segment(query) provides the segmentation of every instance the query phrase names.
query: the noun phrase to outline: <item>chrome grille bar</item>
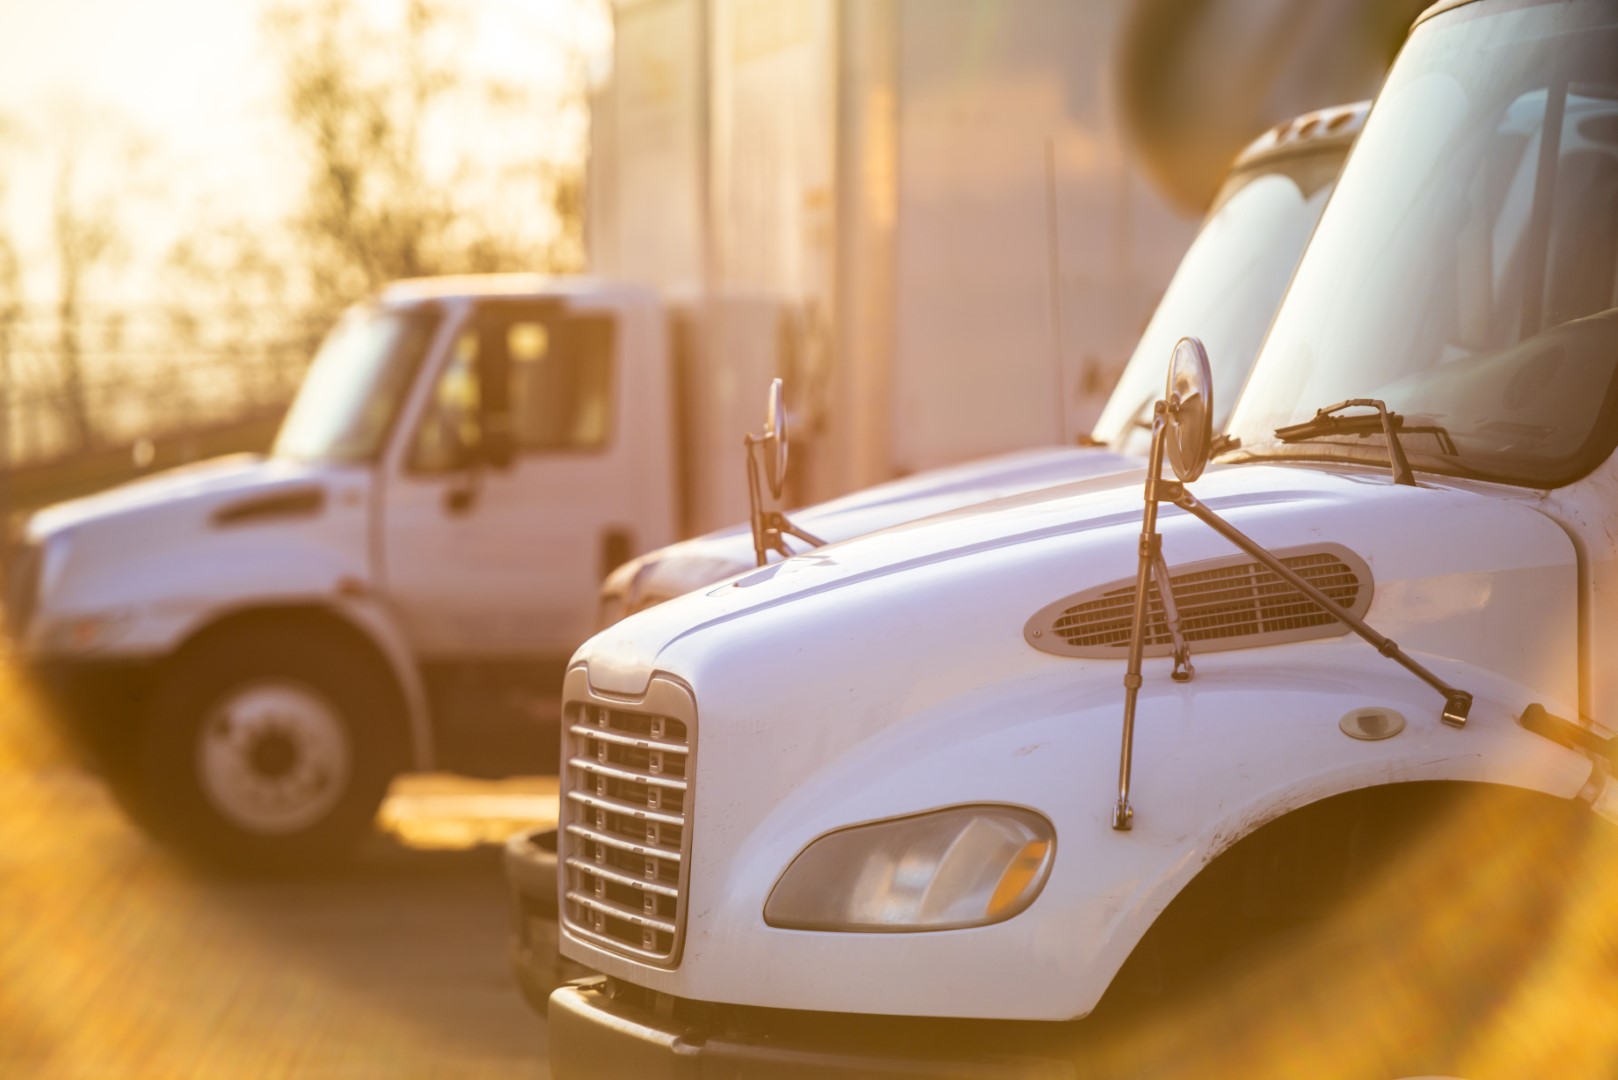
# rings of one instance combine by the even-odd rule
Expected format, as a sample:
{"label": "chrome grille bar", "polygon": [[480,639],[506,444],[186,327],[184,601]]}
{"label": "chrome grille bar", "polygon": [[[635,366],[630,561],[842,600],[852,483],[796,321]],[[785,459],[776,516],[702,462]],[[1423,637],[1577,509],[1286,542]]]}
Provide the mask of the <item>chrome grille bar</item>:
{"label": "chrome grille bar", "polygon": [[567,895],[568,901],[626,922],[672,935],[676,929],[673,923],[647,916],[630,908],[575,891],[569,891]]}
{"label": "chrome grille bar", "polygon": [[568,798],[592,809],[611,814],[618,814],[636,819],[677,826],[683,825],[683,817],[664,813],[611,799],[594,796],[578,791],[568,791]]}
{"label": "chrome grille bar", "polygon": [[661,896],[678,897],[678,888],[662,885],[652,881],[638,879],[577,857],[570,857],[567,861],[567,866],[633,889],[655,893]]}
{"label": "chrome grille bar", "polygon": [[628,781],[637,781],[672,790],[685,791],[689,787],[684,780],[660,775],[647,776],[627,770],[613,768],[589,759],[576,757],[569,760],[569,765],[595,776]]}
{"label": "chrome grille bar", "polygon": [[679,744],[626,736],[607,730],[576,724],[570,727],[571,734],[585,736],[598,741],[618,745],[659,750],[664,752],[685,755],[689,753],[689,747]]}
{"label": "chrome grille bar", "polygon": [[681,852],[672,848],[634,843],[604,832],[600,832],[579,824],[571,824],[566,827],[566,832],[587,842],[615,848],[633,854],[645,856],[653,856],[678,863],[682,858]]}

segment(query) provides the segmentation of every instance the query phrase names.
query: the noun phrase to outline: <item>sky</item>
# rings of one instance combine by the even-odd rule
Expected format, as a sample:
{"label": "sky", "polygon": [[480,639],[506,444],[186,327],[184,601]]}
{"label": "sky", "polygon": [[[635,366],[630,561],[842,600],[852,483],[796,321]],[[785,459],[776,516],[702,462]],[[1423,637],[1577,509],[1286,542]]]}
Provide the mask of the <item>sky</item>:
{"label": "sky", "polygon": [[[136,262],[199,220],[271,221],[290,210],[299,192],[302,165],[276,114],[277,70],[260,32],[269,0],[0,0],[0,222],[16,243],[31,277],[25,285],[33,303],[49,293],[51,192],[65,153],[74,155],[79,186],[88,198],[117,201]],[[581,33],[601,39],[604,23],[577,29],[556,16],[570,0],[483,0],[480,10],[494,13],[470,47],[480,68],[533,77],[535,35]],[[391,10],[399,5],[389,0],[359,0],[362,7]]]}
{"label": "sky", "polygon": [[5,118],[5,216],[26,256],[43,243],[51,186],[63,149],[78,145],[86,182],[118,188],[111,163],[101,159],[107,142],[140,141],[152,175],[146,181],[182,203],[226,197],[247,215],[271,215],[284,204],[286,173],[258,149],[279,138],[272,109],[276,74],[257,43],[263,0],[50,0],[0,0],[0,117]]}

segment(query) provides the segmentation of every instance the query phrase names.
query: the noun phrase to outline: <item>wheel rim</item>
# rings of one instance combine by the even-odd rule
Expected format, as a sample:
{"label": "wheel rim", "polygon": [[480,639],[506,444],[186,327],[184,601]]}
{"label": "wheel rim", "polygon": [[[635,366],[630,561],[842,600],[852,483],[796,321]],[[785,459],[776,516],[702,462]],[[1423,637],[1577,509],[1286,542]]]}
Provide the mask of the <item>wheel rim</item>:
{"label": "wheel rim", "polygon": [[203,792],[222,816],[239,827],[258,834],[284,834],[303,830],[323,818],[342,800],[351,772],[351,741],[340,711],[324,696],[300,683],[272,680],[239,687],[220,700],[207,715],[198,735],[197,770]]}

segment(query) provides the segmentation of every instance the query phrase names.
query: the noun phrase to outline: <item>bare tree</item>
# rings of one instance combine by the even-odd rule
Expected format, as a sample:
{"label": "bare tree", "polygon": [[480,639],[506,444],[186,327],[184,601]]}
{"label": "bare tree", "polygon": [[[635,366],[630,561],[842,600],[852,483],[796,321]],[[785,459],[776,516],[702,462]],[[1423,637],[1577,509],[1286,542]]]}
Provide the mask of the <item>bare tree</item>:
{"label": "bare tree", "polygon": [[[580,86],[561,101],[537,101],[529,89],[486,79],[464,67],[465,56],[454,46],[465,37],[476,7],[451,9],[428,0],[403,0],[402,17],[392,26],[378,26],[347,0],[307,0],[274,8],[267,25],[282,62],[284,114],[309,164],[302,205],[294,223],[312,296],[348,302],[392,279],[430,274],[513,269],[577,269],[572,247],[582,202],[583,143],[560,154],[539,145],[462,145],[456,160],[446,168],[446,139],[430,139],[469,114],[484,122],[496,114],[523,115],[530,140],[546,127],[535,118],[583,105],[583,64],[574,64]],[[530,220],[549,215],[564,224],[548,242],[535,241],[536,229],[512,226],[513,205]],[[489,198],[490,183],[474,184],[473,174],[507,180],[511,199]]]}
{"label": "bare tree", "polygon": [[11,475],[13,459],[13,353],[16,329],[23,310],[20,262],[10,236],[0,227],[0,577],[2,577],[9,550],[9,530],[11,511]]}
{"label": "bare tree", "polygon": [[56,353],[59,412],[74,447],[87,450],[97,439],[88,400],[84,355],[85,291],[88,276],[113,255],[119,234],[110,200],[87,202],[75,190],[76,157],[70,149],[60,159],[53,192],[52,221],[57,270],[56,323]]}

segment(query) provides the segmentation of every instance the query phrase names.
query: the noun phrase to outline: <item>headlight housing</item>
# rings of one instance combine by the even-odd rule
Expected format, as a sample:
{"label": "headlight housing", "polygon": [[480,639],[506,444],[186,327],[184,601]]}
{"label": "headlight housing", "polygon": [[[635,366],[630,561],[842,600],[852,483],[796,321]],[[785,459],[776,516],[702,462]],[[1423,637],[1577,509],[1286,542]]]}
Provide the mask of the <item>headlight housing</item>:
{"label": "headlight housing", "polygon": [[845,828],[816,839],[795,858],[773,889],[765,905],[765,922],[779,928],[853,932],[909,932],[948,930],[987,925],[1009,919],[1027,908],[1042,890],[1054,859],[1055,831],[1047,819],[1028,809],[1003,805],[971,805]]}

